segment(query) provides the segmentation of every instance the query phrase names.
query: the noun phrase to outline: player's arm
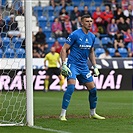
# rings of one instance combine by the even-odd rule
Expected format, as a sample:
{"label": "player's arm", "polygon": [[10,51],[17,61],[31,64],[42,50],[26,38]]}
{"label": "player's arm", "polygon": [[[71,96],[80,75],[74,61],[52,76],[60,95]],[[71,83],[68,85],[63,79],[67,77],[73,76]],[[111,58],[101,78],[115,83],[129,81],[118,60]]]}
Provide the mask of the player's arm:
{"label": "player's arm", "polygon": [[70,48],[70,45],[66,43],[65,43],[62,48],[61,53],[60,51],[60,56],[63,64],[66,60],[67,56],[67,52]]}
{"label": "player's arm", "polygon": [[62,61],[61,74],[65,77],[69,76],[70,74],[71,76],[71,71],[70,70],[67,66],[66,59],[67,55],[67,51],[70,49],[70,45],[66,43],[65,43],[62,48],[61,53],[60,51],[60,56]]}
{"label": "player's arm", "polygon": [[94,76],[98,76],[100,73],[98,69],[96,64],[96,60],[94,50],[93,46],[90,50],[90,54],[89,58],[94,68],[94,72],[95,72]]}

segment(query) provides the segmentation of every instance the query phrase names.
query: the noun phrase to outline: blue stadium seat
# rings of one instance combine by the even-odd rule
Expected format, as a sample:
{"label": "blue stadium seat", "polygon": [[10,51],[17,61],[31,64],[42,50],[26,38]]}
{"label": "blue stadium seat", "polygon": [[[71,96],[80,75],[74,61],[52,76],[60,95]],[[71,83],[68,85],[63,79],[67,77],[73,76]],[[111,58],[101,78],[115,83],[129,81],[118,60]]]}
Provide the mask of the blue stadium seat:
{"label": "blue stadium seat", "polygon": [[2,40],[3,44],[2,49],[5,50],[10,47],[10,42],[11,44],[10,38],[6,37],[2,38]]}
{"label": "blue stadium seat", "polygon": [[0,49],[0,58],[4,57],[3,56],[3,51],[4,50]]}
{"label": "blue stadium seat", "polygon": [[114,56],[115,52],[115,48],[107,48],[107,49],[110,53],[111,56]]}
{"label": "blue stadium seat", "polygon": [[47,38],[51,37],[51,32],[52,34],[51,30],[52,29],[46,26],[42,28],[43,32],[45,33],[46,37]]}
{"label": "blue stadium seat", "polygon": [[102,45],[106,45],[113,42],[111,40],[109,37],[104,37],[101,39]]}
{"label": "blue stadium seat", "polygon": [[47,18],[44,16],[39,16],[38,19],[38,25],[42,28],[46,26],[47,24]]}
{"label": "blue stadium seat", "polygon": [[57,16],[58,18],[59,13],[62,8],[62,6],[56,6],[54,10],[54,16]]}
{"label": "blue stadium seat", "polygon": [[128,56],[128,52],[126,48],[118,48],[118,50],[121,56],[123,57],[127,57]]}
{"label": "blue stadium seat", "polygon": [[96,57],[100,57],[98,56],[106,51],[102,48],[97,48],[96,47],[95,52]]}
{"label": "blue stadium seat", "polygon": [[54,15],[54,8],[51,6],[45,6],[43,10],[44,14],[47,14],[48,16],[49,17]]}
{"label": "blue stadium seat", "polygon": [[18,49],[16,49],[16,57],[19,58],[25,58],[26,53],[25,50],[26,49],[20,48]]}
{"label": "blue stadium seat", "polygon": [[15,49],[20,48],[21,48],[23,41],[23,39],[21,38],[16,37],[12,39],[13,48]]}
{"label": "blue stadium seat", "polygon": [[84,9],[84,7],[83,6],[79,6],[78,9],[81,13]]}
{"label": "blue stadium seat", "polygon": [[50,38],[46,38],[46,41],[49,47],[49,50],[54,43],[55,41],[55,38],[49,37]]}
{"label": "blue stadium seat", "polygon": [[64,37],[60,37],[56,39],[58,40],[58,42],[63,46],[66,41],[66,38]]}
{"label": "blue stadium seat", "polygon": [[89,11],[93,14],[96,10],[96,6],[90,6],[89,9]]}
{"label": "blue stadium seat", "polygon": [[4,54],[5,58],[14,58],[15,56],[15,54],[14,49],[9,48],[5,50]]}
{"label": "blue stadium seat", "polygon": [[94,48],[98,48],[101,47],[101,42],[99,38],[97,37],[96,36],[94,44]]}
{"label": "blue stadium seat", "polygon": [[77,0],[72,0],[72,5],[75,6],[79,6],[81,1]]}
{"label": "blue stadium seat", "polygon": [[51,16],[48,18],[49,26],[51,27],[54,21],[55,17],[56,16]]}
{"label": "blue stadium seat", "polygon": [[40,6],[35,6],[33,9],[33,11],[34,15],[38,17],[38,16],[42,16],[43,14],[43,8]]}

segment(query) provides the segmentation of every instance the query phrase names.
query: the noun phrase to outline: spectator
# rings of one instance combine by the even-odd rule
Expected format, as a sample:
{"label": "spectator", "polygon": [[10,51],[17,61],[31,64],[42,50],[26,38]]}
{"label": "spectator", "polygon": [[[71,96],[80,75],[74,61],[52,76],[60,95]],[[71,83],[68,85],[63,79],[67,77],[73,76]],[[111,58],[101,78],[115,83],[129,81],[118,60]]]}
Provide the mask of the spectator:
{"label": "spectator", "polygon": [[38,53],[36,49],[33,49],[33,58],[41,58],[40,54]]}
{"label": "spectator", "polygon": [[109,6],[106,6],[105,9],[104,13],[103,11],[103,16],[105,29],[107,28],[108,22],[109,24],[112,18],[113,18],[113,14],[112,11],[111,11]]}
{"label": "spectator", "polygon": [[115,34],[114,41],[114,47],[116,50],[121,47],[124,47],[124,38],[122,33],[118,32],[119,33]]}
{"label": "spectator", "polygon": [[55,47],[55,52],[59,53],[59,55],[62,48],[62,46],[58,41],[57,39],[54,44],[53,43],[52,47]]}
{"label": "spectator", "polygon": [[72,32],[72,25],[70,19],[70,17],[66,15],[65,17],[64,28],[64,37],[66,37],[67,39],[68,35]]}
{"label": "spectator", "polygon": [[103,18],[103,14],[100,9],[100,7],[97,7],[95,12],[93,14],[94,23],[98,26],[98,32],[100,33],[104,33],[105,29],[103,25],[104,21]]}
{"label": "spectator", "polygon": [[126,10],[128,8],[129,2],[127,0],[123,0],[121,1],[122,9],[122,10]]}
{"label": "spectator", "polygon": [[122,30],[125,31],[130,28],[130,25],[126,22],[125,22],[123,17],[120,17],[120,22],[118,24],[118,28],[121,33]]}
{"label": "spectator", "polygon": [[42,45],[38,44],[37,52],[39,53],[40,57],[40,58],[44,58],[47,53],[49,52],[48,49],[48,45]]}
{"label": "spectator", "polygon": [[105,53],[103,53],[99,55],[99,59],[111,59],[113,57],[110,56],[110,52],[106,49],[105,48]]}
{"label": "spectator", "polygon": [[69,14],[68,13],[64,7],[63,7],[59,13],[59,19],[63,24],[65,20],[65,16]]}
{"label": "spectator", "polygon": [[49,3],[49,5],[53,7],[54,8],[57,6],[59,6],[60,0],[50,0]]}
{"label": "spectator", "polygon": [[122,10],[121,7],[118,7],[116,11],[114,11],[114,17],[116,21],[117,25],[119,23],[120,17],[124,18],[124,15]]}
{"label": "spectator", "polygon": [[133,37],[131,33],[131,30],[129,29],[128,28],[126,32],[124,31],[121,32],[125,35],[124,36],[125,47],[127,47],[128,43],[133,43]]}
{"label": "spectator", "polygon": [[80,11],[79,11],[77,6],[75,6],[73,11],[71,11],[70,20],[71,18],[72,25],[75,25],[78,17],[80,16]]}
{"label": "spectator", "polygon": [[81,16],[86,15],[90,15],[91,17],[91,14],[88,9],[88,6],[86,5],[85,4],[84,9],[81,13]]}
{"label": "spectator", "polygon": [[96,24],[94,23],[93,23],[91,28],[90,31],[91,32],[97,36],[99,39],[100,35],[98,32],[98,28]]}
{"label": "spectator", "polygon": [[62,36],[63,32],[62,31],[62,26],[61,21],[60,23],[58,18],[55,18],[53,23],[52,26],[52,31],[54,35],[55,38],[57,39],[57,38]]}
{"label": "spectator", "polygon": [[11,39],[13,36],[21,37],[21,34],[18,28],[18,23],[19,22],[15,21],[15,16],[12,14],[10,17],[10,21],[8,23],[8,35]]}
{"label": "spectator", "polygon": [[121,57],[121,56],[118,50],[117,51],[116,49],[113,57]]}
{"label": "spectator", "polygon": [[115,34],[117,34],[118,30],[117,24],[115,23],[115,19],[113,19],[115,18],[111,19],[111,23],[108,24],[107,28],[107,32],[109,36],[111,39],[114,38]]}
{"label": "spectator", "polygon": [[41,44],[45,45],[46,43],[46,37],[45,32],[44,34],[41,27],[39,27],[39,31],[36,33],[35,37],[35,41],[37,44]]}
{"label": "spectator", "polygon": [[[76,23],[75,28],[73,28],[73,31],[80,28],[83,26],[81,25],[81,16],[78,16],[78,18]],[[74,27],[74,26],[73,27]]]}
{"label": "spectator", "polygon": [[61,0],[60,2],[60,6],[64,7],[65,9],[67,5],[65,0]]}
{"label": "spectator", "polygon": [[0,33],[5,32],[6,32],[6,29],[5,20],[3,20],[1,13],[0,15]]}

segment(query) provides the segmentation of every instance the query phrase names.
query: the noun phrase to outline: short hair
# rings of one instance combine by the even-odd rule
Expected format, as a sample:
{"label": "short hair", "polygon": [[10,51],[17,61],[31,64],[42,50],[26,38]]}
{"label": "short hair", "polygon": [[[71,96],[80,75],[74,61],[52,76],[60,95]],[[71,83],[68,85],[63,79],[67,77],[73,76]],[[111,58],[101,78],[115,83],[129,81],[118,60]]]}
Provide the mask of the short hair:
{"label": "short hair", "polygon": [[83,21],[84,18],[93,18],[91,16],[87,14],[88,15],[84,15],[81,17],[81,21]]}

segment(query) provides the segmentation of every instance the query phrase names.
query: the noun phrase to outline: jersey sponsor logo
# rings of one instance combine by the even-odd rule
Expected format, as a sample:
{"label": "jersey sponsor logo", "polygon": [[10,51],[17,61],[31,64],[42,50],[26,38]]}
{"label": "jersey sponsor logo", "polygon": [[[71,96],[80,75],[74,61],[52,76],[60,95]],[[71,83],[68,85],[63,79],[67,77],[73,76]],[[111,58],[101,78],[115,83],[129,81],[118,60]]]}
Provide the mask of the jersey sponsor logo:
{"label": "jersey sponsor logo", "polygon": [[80,49],[90,49],[92,47],[89,45],[83,45],[81,44],[79,45]]}

